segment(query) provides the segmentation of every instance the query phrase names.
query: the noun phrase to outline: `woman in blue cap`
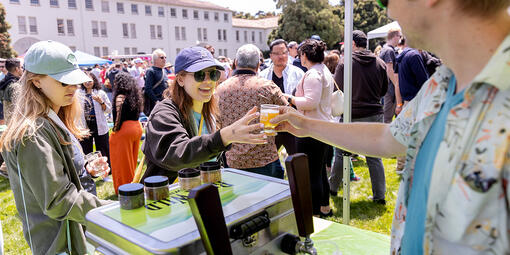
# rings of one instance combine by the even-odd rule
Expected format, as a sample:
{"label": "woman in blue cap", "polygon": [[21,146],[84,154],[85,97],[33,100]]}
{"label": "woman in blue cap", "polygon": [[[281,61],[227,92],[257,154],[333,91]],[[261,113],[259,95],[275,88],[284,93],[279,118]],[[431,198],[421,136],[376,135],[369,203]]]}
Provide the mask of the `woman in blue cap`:
{"label": "woman in blue cap", "polygon": [[260,123],[249,125],[250,122],[259,116],[256,106],[243,117],[231,125],[220,129],[215,125],[216,103],[214,92],[220,78],[223,67],[216,62],[210,52],[201,47],[184,48],[178,55],[175,62],[175,68],[176,78],[164,94],[165,99],[157,104],[150,116],[146,129],[146,139],[142,148],[146,156],[147,168],[143,178],[155,175],[166,175],[172,182],[177,176],[177,171],[183,168],[198,166],[202,163],[213,159],[223,151],[228,149],[231,143],[241,143],[262,144],[266,142],[266,135],[260,132],[264,126]]}
{"label": "woman in blue cap", "polygon": [[[7,124],[8,128],[0,137],[0,147],[8,169],[10,185],[14,194],[17,209],[22,221],[24,234],[33,254],[53,254],[64,253],[83,254],[87,253],[82,224],[85,224],[85,215],[89,210],[108,203],[83,189],[82,184],[91,180],[88,171],[95,176],[95,172],[90,169],[85,170],[83,156],[78,140],[88,135],[88,131],[77,125],[81,113],[80,100],[75,96],[78,85],[91,80],[78,67],[75,56],[67,46],[53,41],[41,41],[31,46],[25,56],[25,70],[14,90],[13,116],[17,118],[10,118]],[[105,157],[101,161],[103,170],[109,171]]]}

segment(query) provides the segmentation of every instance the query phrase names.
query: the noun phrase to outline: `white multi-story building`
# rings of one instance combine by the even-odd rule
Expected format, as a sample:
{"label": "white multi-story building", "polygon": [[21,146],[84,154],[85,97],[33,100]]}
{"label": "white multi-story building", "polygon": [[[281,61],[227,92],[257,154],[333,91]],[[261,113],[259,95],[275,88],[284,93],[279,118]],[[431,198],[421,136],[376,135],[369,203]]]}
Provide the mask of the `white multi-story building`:
{"label": "white multi-story building", "polygon": [[74,50],[80,50],[98,56],[122,54],[150,53],[157,48],[161,48],[167,53],[169,60],[173,62],[178,52],[183,48],[206,43],[214,46],[216,50],[215,56],[223,55],[231,58],[235,58],[235,53],[242,44],[253,43],[263,50],[268,50],[267,38],[272,29],[277,26],[277,18],[252,21],[232,18],[232,10],[207,2],[192,0],[67,0],[1,0],[6,9],[6,20],[12,26],[9,31],[13,48],[21,55],[34,43],[41,40],[53,40],[61,42],[69,46]]}

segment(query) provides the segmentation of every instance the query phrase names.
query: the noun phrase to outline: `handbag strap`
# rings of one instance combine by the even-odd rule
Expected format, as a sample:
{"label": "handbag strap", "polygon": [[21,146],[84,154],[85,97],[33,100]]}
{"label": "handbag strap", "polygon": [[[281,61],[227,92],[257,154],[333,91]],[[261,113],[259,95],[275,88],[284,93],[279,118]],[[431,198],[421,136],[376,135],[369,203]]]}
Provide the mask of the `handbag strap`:
{"label": "handbag strap", "polygon": [[337,83],[334,78],[332,79],[334,83],[336,88],[338,89],[336,90],[340,90],[340,89]]}
{"label": "handbag strap", "polygon": [[153,91],[155,89],[160,85],[161,85],[164,79],[164,72],[162,69],[161,79],[152,87]]}

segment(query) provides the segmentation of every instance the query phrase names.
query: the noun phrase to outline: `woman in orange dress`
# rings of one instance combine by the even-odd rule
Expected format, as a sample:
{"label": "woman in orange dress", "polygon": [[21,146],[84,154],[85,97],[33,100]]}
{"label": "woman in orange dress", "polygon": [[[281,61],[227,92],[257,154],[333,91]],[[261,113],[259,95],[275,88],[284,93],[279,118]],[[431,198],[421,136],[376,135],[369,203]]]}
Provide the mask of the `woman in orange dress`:
{"label": "woman in orange dress", "polygon": [[115,192],[118,193],[118,187],[123,184],[129,183],[132,181],[137,164],[140,141],[142,134],[142,127],[138,119],[141,111],[142,103],[142,99],[135,79],[131,77],[129,73],[121,72],[115,76],[114,85],[114,93],[113,102],[115,102],[115,107],[113,107],[114,127],[110,139],[110,154],[112,175]]}

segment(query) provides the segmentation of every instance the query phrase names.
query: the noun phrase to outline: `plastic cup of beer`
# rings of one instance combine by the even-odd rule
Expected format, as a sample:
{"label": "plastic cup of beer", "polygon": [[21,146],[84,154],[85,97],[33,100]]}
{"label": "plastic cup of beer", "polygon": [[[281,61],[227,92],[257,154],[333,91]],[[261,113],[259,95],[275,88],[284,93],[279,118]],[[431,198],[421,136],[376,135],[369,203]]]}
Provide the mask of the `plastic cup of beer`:
{"label": "plastic cup of beer", "polygon": [[263,132],[267,133],[265,134],[267,135],[274,136],[278,133],[275,130],[276,125],[271,123],[270,124],[270,120],[279,115],[279,107],[278,105],[268,104],[262,104],[260,110],[260,122],[265,125],[264,126]]}
{"label": "plastic cup of beer", "polygon": [[94,170],[95,174],[98,176],[102,176],[106,173],[105,172],[102,168],[102,166],[100,162],[100,157],[101,159],[102,155],[100,151],[94,151],[96,152],[87,153],[89,154],[85,155],[85,159],[87,162],[89,167]]}

